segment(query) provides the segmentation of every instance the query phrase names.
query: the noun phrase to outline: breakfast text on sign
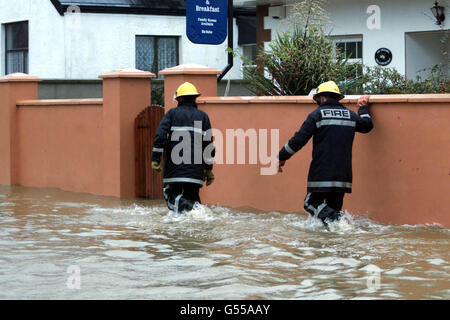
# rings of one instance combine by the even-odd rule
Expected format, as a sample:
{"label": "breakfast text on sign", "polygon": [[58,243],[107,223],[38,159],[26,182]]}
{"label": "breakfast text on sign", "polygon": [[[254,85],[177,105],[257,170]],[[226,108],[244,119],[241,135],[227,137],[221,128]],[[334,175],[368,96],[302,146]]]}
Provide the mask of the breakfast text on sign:
{"label": "breakfast text on sign", "polygon": [[212,1],[208,0],[186,0],[186,17],[187,27],[186,29],[188,38],[194,43],[199,44],[206,44],[217,45],[223,43],[227,36],[228,14],[228,0],[216,0]]}

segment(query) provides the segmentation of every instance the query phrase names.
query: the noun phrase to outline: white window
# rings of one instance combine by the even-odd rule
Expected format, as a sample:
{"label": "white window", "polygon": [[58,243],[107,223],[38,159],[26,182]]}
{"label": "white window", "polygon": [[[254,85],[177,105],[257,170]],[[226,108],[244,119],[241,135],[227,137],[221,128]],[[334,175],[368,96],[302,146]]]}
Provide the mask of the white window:
{"label": "white window", "polygon": [[341,36],[343,37],[335,36],[337,37],[332,37],[333,41],[338,49],[342,52],[345,53],[347,58],[351,61],[358,62],[362,62],[363,58],[363,47],[362,36]]}
{"label": "white window", "polygon": [[257,53],[256,44],[245,44],[247,45],[242,45],[243,50],[243,54],[245,58],[246,64],[247,65],[251,64],[255,64],[256,58]]}
{"label": "white window", "polygon": [[256,68],[257,48],[256,44],[244,44],[246,45],[242,45],[242,52],[244,60],[243,63],[243,68],[246,69],[254,69]]}
{"label": "white window", "polygon": [[[343,53],[344,53],[349,63],[358,63],[362,65],[363,61],[363,46],[362,35],[355,35],[351,36],[333,36],[332,39],[336,47]],[[358,76],[362,74],[362,67],[358,67],[360,68],[356,68],[356,72],[355,76]]]}

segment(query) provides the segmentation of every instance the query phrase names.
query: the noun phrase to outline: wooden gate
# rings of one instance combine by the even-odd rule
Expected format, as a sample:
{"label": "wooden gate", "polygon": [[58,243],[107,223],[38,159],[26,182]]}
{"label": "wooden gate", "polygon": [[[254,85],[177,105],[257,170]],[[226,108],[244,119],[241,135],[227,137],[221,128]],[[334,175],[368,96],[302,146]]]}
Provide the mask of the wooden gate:
{"label": "wooden gate", "polygon": [[[163,199],[162,190],[162,173],[157,173],[151,169],[151,162],[153,146],[157,128],[164,114],[164,108],[160,106],[154,105],[146,108],[139,114],[135,120],[135,155],[136,167],[135,171],[136,175],[136,197],[150,199]],[[161,166],[163,164],[161,158]]]}

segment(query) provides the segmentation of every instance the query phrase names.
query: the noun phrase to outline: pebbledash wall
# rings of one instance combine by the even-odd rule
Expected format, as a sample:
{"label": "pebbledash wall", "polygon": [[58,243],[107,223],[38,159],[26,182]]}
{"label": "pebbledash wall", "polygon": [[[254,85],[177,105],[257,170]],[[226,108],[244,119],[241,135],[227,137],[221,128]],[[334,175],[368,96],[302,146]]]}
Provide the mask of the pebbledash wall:
{"label": "pebbledash wall", "polygon": [[[126,66],[136,67],[136,35],[179,37],[179,59],[180,63],[196,61],[208,66],[218,68],[224,68],[227,64],[227,41],[220,45],[200,45],[192,43],[186,36],[186,18],[182,16],[149,15],[129,14],[103,14],[82,12],[78,15],[66,14],[61,17],[50,0],[0,0],[0,54],[2,61],[0,65],[0,75],[5,75],[5,33],[4,24],[23,21],[29,21],[29,73],[45,79],[95,79],[99,74]],[[234,67],[225,79],[242,79],[242,62],[239,55],[234,58]],[[238,45],[238,36],[234,40],[234,47],[238,52],[242,52],[242,47]],[[102,2],[106,4],[116,3],[118,5],[121,1],[92,1],[98,3]],[[238,28],[235,19],[234,32],[238,35]],[[89,1],[84,0],[78,2],[87,5]]]}
{"label": "pebbledash wall", "polygon": [[125,69],[118,71],[104,74],[99,77],[103,79],[103,99],[38,100],[38,86],[39,78],[23,74],[13,74],[0,78],[0,184],[39,187],[56,187],[64,190],[128,198],[135,197],[135,188],[134,119],[150,102],[150,80],[155,74],[132,69]]}
{"label": "pebbledash wall", "polygon": [[[428,224],[437,223],[450,228],[450,196],[450,94],[429,94],[425,95],[374,95],[370,100],[374,129],[368,134],[356,134],[353,150],[353,193],[345,195],[344,208],[353,214],[364,215],[382,223],[405,224]],[[211,94],[217,92],[215,77],[219,71],[212,69],[187,68],[181,66],[161,71],[165,78],[166,111],[175,106],[172,96],[177,85],[184,81],[192,81],[203,95],[199,100],[199,107],[209,114],[213,128],[220,130],[225,139],[227,129],[269,129],[279,129],[279,148],[299,129],[309,113],[317,107],[310,97],[216,97]],[[252,165],[216,164],[214,168],[216,179],[212,186],[202,188],[201,196],[204,203],[240,208],[249,207],[265,211],[302,212],[306,189],[308,169],[312,158],[312,141],[287,162],[283,173],[275,175],[261,175],[261,169],[269,166],[260,164]],[[342,101],[355,112],[357,96],[350,96]],[[222,162],[226,162],[222,153]]]}
{"label": "pebbledash wall", "polygon": [[[101,75],[103,82],[103,99],[38,100],[38,78],[29,75],[15,74],[0,78],[0,184],[39,187],[56,187],[64,190],[128,198],[135,195],[134,119],[150,102],[150,80],[152,73],[126,69]],[[380,95],[371,97],[371,110],[375,128],[368,135],[356,134],[353,152],[353,193],[346,196],[344,207],[352,213],[365,215],[382,223],[405,224],[426,224],[437,223],[450,228],[450,196],[450,94],[435,95]],[[182,82],[189,81],[196,85],[202,94],[198,106],[209,114],[213,127],[225,136],[227,129],[279,130],[278,147],[282,146],[300,126],[308,114],[316,107],[310,97],[217,97],[217,70],[196,65],[175,67],[161,72],[165,79],[165,101],[166,111],[175,106],[172,94]],[[251,208],[264,211],[302,212],[312,148],[310,143],[288,162],[283,173],[275,175],[261,175],[261,169],[269,166],[262,164],[216,164],[214,170],[217,179],[211,186],[202,188],[201,196],[204,203],[239,208]],[[343,102],[355,111],[356,96],[346,97]]]}

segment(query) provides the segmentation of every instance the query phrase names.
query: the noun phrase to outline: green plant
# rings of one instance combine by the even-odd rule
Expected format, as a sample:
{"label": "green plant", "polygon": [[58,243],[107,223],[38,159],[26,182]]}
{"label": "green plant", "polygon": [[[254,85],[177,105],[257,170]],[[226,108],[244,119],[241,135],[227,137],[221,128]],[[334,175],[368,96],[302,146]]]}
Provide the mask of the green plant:
{"label": "green plant", "polygon": [[[270,50],[266,51],[262,50],[258,53],[256,63],[250,62],[246,64],[256,64],[256,68],[244,68],[244,79],[249,81],[249,89],[256,94],[271,95],[306,95],[321,83],[333,79],[337,82],[350,78],[354,73],[357,66],[349,63],[343,53],[338,51],[331,40],[318,28],[309,26],[306,31],[297,25],[292,31],[281,34],[269,45]],[[353,82],[347,84],[349,90]]]}
{"label": "green plant", "polygon": [[319,29],[323,31],[331,27],[332,21],[328,12],[326,8],[329,6],[329,1],[325,0],[304,0],[302,1],[297,1],[288,5],[290,13],[288,18],[286,20],[287,26],[297,25],[304,30],[308,30],[309,27],[313,27]]}
{"label": "green plant", "polygon": [[419,76],[414,80],[408,79],[393,68],[373,67],[364,67],[364,72],[362,76],[354,80],[353,87],[359,87],[364,93],[371,94],[386,94],[439,93],[448,93],[450,88],[450,78],[448,74],[448,65],[444,64],[440,65],[436,65],[431,68],[421,70],[427,72],[429,74],[424,80]]}
{"label": "green plant", "polygon": [[422,71],[429,72],[429,75],[423,80],[418,76],[416,81],[410,81],[413,91],[412,93],[450,93],[450,84],[449,65],[450,64],[446,63],[436,65],[431,68],[425,69]]}
{"label": "green plant", "polygon": [[157,105],[164,106],[164,86],[163,81],[153,80],[151,86],[152,84],[151,91],[151,104],[153,105]]}
{"label": "green plant", "polygon": [[321,83],[330,80],[338,82],[344,93],[354,93],[358,91],[357,82],[351,81],[362,66],[358,64],[350,64],[345,55],[336,48],[333,42],[325,31],[331,24],[327,9],[327,0],[303,0],[290,5],[290,16],[287,20],[289,25],[293,26],[292,30],[279,34],[275,40],[269,45],[269,50],[260,50],[255,61],[244,61],[244,65],[256,65],[255,68],[244,67],[244,79],[248,81],[248,89],[258,95],[307,95]]}
{"label": "green plant", "polygon": [[365,66],[363,73],[359,78],[354,80],[357,82],[357,86],[361,88],[367,94],[384,94],[393,93],[397,90],[402,90],[399,88],[404,88],[406,81],[405,77],[399,73],[396,69],[392,68],[385,68],[378,66],[373,67],[369,67]]}

